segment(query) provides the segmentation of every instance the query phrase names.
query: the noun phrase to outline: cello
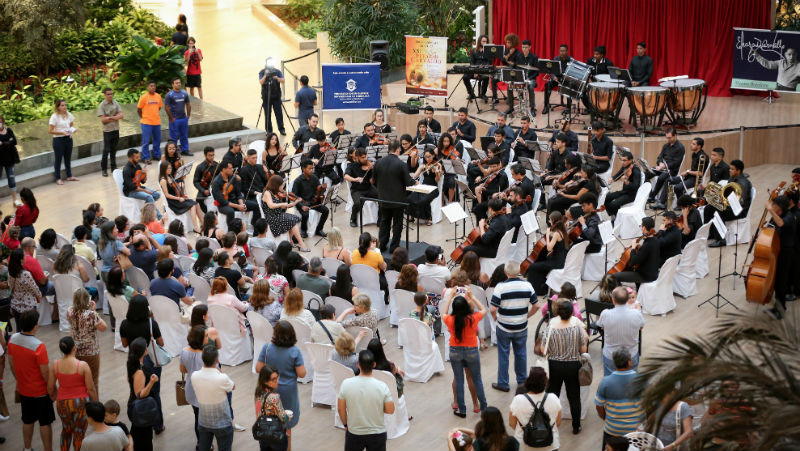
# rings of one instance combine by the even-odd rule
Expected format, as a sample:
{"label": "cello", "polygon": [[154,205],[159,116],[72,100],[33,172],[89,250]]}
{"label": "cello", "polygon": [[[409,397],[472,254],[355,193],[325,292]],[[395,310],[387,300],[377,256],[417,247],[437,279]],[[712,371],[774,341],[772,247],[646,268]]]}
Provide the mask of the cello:
{"label": "cello", "polygon": [[[627,270],[631,257],[631,253],[635,246],[636,245],[632,245],[625,248],[619,259],[617,263],[608,270],[606,274],[611,275]],[[636,240],[642,239],[656,235],[656,230],[652,230],[648,235],[644,235]],[[631,267],[632,270],[636,270],[638,268],[638,264]],[[638,242],[637,244],[642,242]]]}
{"label": "cello", "polygon": [[[475,227],[469,234],[462,243],[451,252],[451,260],[456,263],[459,263],[463,257],[466,247],[475,244],[480,243],[482,234],[480,228],[481,227]],[[500,215],[505,215],[505,210],[497,213],[486,221],[487,228],[492,219]]]}
{"label": "cello", "polygon": [[[780,252],[780,240],[774,228],[764,228],[767,212],[765,208],[754,238],[751,242],[751,249],[753,253],[753,259],[745,276],[746,284],[746,301],[762,304],[768,304],[773,296],[776,273],[777,259]],[[786,182],[781,182],[778,188],[774,189],[770,194],[769,201],[774,200],[779,194]]]}

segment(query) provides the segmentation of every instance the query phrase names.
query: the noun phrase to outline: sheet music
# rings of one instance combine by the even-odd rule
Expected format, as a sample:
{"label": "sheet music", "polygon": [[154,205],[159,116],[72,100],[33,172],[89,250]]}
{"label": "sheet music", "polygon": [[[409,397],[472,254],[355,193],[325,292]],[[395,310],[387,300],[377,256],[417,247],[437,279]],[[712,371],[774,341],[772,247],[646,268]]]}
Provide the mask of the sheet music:
{"label": "sheet music", "polygon": [[466,149],[468,153],[473,161],[482,160],[487,158],[487,155],[485,151],[481,149],[477,149],[473,147],[467,147]]}
{"label": "sheet music", "polygon": [[604,245],[608,245],[611,242],[616,241],[613,232],[613,227],[611,221],[604,221],[599,224],[598,229],[601,236],[602,241]]}
{"label": "sheet music", "polygon": [[461,220],[467,219],[469,217],[462,207],[458,202],[452,202],[444,207],[443,206],[441,210],[451,224]]}
{"label": "sheet music", "polygon": [[194,162],[190,162],[190,163],[184,165],[178,168],[175,172],[175,174],[174,179],[178,180],[184,177],[190,173],[191,169],[193,166]]}
{"label": "sheet music", "polygon": [[732,211],[735,215],[739,215],[743,209],[740,202],[738,197],[736,196],[735,192],[731,191],[727,198]]}
{"label": "sheet music", "polygon": [[335,164],[336,158],[336,152],[331,150],[324,152],[323,158],[319,161],[319,164],[323,167]]}
{"label": "sheet music", "polygon": [[348,135],[340,135],[338,138],[337,148],[346,148],[351,146],[354,140],[354,135],[350,134],[346,134]]}
{"label": "sheet music", "polygon": [[526,170],[530,171],[534,174],[538,175],[542,173],[543,171],[539,162],[536,160],[525,157],[519,157],[519,162]]}
{"label": "sheet music", "polygon": [[717,230],[721,237],[725,237],[727,234],[727,228],[724,222],[720,216],[718,211],[715,211],[712,220],[713,225]]}
{"label": "sheet music", "polygon": [[341,149],[337,149],[336,154],[336,159],[334,163],[339,164],[345,161],[347,157],[347,151],[346,147]]}
{"label": "sheet music", "polygon": [[429,194],[437,189],[437,186],[431,185],[420,184],[418,185],[414,185],[406,187],[406,191],[416,192],[424,194]]}
{"label": "sheet music", "polygon": [[466,172],[463,164],[460,160],[456,160],[446,159],[441,161],[445,173],[466,176]]}
{"label": "sheet music", "polygon": [[524,214],[520,216],[521,221],[523,229],[526,235],[530,235],[539,229],[539,225],[537,220],[535,211],[529,211]]}

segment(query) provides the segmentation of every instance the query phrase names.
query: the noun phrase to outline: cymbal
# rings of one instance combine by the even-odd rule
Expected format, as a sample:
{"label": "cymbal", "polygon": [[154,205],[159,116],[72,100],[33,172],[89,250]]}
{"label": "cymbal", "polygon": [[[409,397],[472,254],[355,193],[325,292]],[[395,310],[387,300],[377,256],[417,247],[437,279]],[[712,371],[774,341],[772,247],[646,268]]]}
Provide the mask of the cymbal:
{"label": "cymbal", "polygon": [[517,65],[516,67],[520,69],[533,70],[538,70],[538,68],[534,66],[526,65]]}

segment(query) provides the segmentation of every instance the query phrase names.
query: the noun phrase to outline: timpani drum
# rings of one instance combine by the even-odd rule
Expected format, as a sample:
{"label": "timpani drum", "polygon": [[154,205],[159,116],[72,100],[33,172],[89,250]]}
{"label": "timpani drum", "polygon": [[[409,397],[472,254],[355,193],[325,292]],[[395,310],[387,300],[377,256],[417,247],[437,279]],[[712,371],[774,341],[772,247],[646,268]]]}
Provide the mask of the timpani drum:
{"label": "timpani drum", "polygon": [[601,120],[607,129],[614,129],[622,125],[619,121],[619,113],[625,97],[625,87],[617,83],[609,82],[591,82],[588,86],[586,93],[592,121]]}
{"label": "timpani drum", "polygon": [[647,130],[652,130],[660,126],[663,119],[664,111],[667,104],[667,99],[669,90],[663,87],[649,86],[627,87],[627,95],[634,117],[634,123],[636,123],[636,116],[641,123],[640,129]]}
{"label": "timpani drum", "polygon": [[660,86],[669,90],[668,101],[668,108],[667,113],[671,123],[675,125],[688,127],[696,124],[706,104],[708,87],[704,80],[688,78],[662,82],[661,81]]}
{"label": "timpani drum", "polygon": [[574,60],[567,64],[559,90],[560,94],[576,100],[581,97],[585,89],[591,73],[591,68],[586,64],[576,60]]}

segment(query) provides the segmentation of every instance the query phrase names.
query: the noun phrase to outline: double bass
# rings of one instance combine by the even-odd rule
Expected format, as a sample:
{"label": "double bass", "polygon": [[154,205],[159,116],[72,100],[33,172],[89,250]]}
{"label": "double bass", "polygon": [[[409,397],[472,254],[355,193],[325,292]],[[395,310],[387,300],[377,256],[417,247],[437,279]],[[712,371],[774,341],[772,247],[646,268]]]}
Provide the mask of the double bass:
{"label": "double bass", "polygon": [[[765,208],[754,237],[751,241],[751,245],[748,254],[753,251],[753,259],[745,276],[746,284],[746,301],[762,304],[768,304],[773,296],[778,256],[781,250],[780,240],[774,228],[764,228],[767,212]],[[781,182],[780,186],[771,192],[769,200],[774,200],[780,193],[787,182]]]}

